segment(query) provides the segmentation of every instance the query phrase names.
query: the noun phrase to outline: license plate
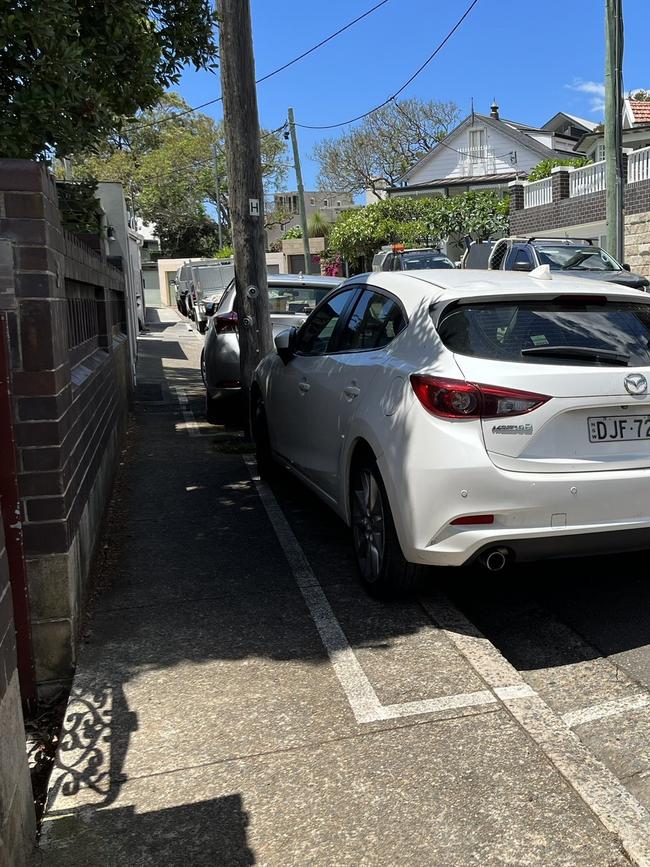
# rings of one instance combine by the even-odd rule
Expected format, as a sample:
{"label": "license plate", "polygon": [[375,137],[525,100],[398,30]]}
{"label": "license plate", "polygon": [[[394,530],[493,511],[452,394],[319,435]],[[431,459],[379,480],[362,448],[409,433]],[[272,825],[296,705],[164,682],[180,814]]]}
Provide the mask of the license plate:
{"label": "license plate", "polygon": [[588,429],[590,442],[605,442],[635,440],[650,440],[650,415],[632,416],[622,416],[592,417],[588,418]]}

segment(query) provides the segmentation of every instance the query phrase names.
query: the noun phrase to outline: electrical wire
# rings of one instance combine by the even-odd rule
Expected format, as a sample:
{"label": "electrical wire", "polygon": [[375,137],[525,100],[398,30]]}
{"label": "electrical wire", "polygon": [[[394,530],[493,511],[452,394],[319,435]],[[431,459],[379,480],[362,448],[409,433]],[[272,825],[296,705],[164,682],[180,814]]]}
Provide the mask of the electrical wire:
{"label": "electrical wire", "polygon": [[[306,57],[326,44],[390,1],[388,0],[381,0],[375,5],[304,52],[256,80],[256,84],[261,83],[280,73]],[[171,114],[159,120],[146,122],[127,127],[128,130],[136,130],[165,123],[221,101],[224,97],[220,96],[191,108]]]}
{"label": "electrical wire", "polygon": [[296,126],[306,129],[323,130],[336,128],[354,123],[365,118],[374,113],[396,99],[421,73],[442,49],[462,24],[480,0],[472,0],[463,14],[452,28],[434,50],[414,73],[390,96],[378,105],[363,113],[345,121],[333,124],[321,125],[296,124]]}

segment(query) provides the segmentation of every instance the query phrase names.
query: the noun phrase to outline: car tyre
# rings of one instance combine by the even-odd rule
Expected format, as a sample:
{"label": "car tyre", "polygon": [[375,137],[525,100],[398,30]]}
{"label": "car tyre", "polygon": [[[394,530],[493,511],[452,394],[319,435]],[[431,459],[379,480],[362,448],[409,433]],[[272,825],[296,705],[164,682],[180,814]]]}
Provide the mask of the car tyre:
{"label": "car tyre", "polygon": [[223,414],[220,399],[212,399],[206,390],[205,405],[205,413],[207,422],[214,425],[223,424]]}
{"label": "car tyre", "polygon": [[404,557],[397,535],[385,488],[374,458],[368,455],[355,462],[352,469],[350,485],[352,534],[357,564],[361,580],[368,592],[378,598],[387,599],[405,596],[413,591],[424,567],[408,562]]}
{"label": "car tyre", "polygon": [[270,479],[276,475],[278,467],[273,458],[267,420],[263,402],[261,397],[258,393],[254,398],[251,416],[251,427],[255,450],[257,467],[260,478]]}

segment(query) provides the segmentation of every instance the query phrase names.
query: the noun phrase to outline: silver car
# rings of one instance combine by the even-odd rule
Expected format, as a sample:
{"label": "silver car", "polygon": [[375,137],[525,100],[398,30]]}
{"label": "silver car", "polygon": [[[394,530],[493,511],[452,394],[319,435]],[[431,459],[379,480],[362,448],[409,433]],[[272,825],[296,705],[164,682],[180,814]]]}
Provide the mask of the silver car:
{"label": "silver car", "polygon": [[[220,398],[240,393],[240,359],[237,314],[235,310],[235,284],[233,280],[222,297],[215,314],[210,320],[201,357],[201,372],[206,391],[206,417],[209,422],[218,423],[220,416],[218,405]],[[308,315],[325,296],[342,282],[341,278],[284,274],[280,275],[268,274],[268,283],[270,315],[274,338],[282,330],[292,326],[300,327]]]}

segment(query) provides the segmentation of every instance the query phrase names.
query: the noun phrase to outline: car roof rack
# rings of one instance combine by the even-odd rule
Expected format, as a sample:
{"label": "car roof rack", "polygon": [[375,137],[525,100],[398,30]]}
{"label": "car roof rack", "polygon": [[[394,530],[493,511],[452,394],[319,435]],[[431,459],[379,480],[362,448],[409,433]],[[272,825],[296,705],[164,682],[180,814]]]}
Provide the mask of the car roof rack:
{"label": "car roof rack", "polygon": [[577,242],[585,243],[591,246],[595,246],[592,238],[584,238],[570,237],[564,236],[566,237],[532,237],[528,238],[527,242],[530,243],[537,241],[538,242],[543,241],[558,242],[562,243]]}

